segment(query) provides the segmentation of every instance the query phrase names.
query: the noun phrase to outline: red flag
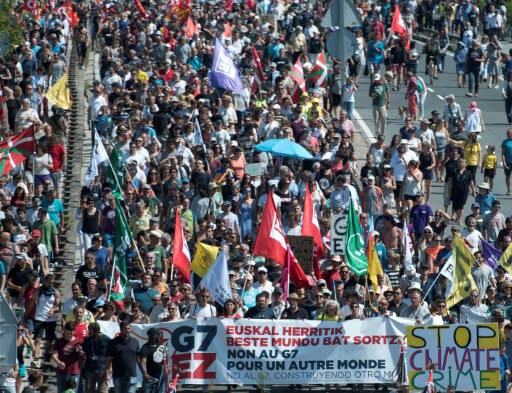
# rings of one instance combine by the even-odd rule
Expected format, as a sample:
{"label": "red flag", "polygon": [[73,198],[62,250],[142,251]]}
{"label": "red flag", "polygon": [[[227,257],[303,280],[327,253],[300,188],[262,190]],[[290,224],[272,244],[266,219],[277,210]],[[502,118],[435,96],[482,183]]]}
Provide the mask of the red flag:
{"label": "red flag", "polygon": [[231,13],[232,12],[233,4],[233,0],[226,0],[224,8],[227,13]]}
{"label": "red flag", "polygon": [[255,73],[252,85],[252,92],[255,93],[260,89],[263,83],[264,79],[264,73],[259,54],[257,50],[253,47],[252,48],[253,61],[252,64],[255,70]]}
{"label": "red flag", "polygon": [[314,245],[314,254],[313,265],[314,273],[317,278],[320,278],[320,272],[319,261],[323,256],[323,245],[319,222],[317,216],[316,210],[313,204],[313,201],[309,187],[307,183],[306,188],[303,213],[302,232],[302,236],[312,236]]}
{"label": "red flag", "polygon": [[135,3],[136,7],[140,14],[144,19],[148,19],[148,15],[140,0],[135,0]]}
{"label": "red flag", "polygon": [[247,2],[247,6],[249,7],[251,11],[254,11],[256,7],[256,1],[254,0],[248,0]]}
{"label": "red flag", "polygon": [[391,31],[397,34],[401,37],[405,44],[406,48],[409,48],[409,36],[408,32],[407,27],[401,15],[401,13],[398,4],[395,4],[395,10],[393,16],[391,28]]}
{"label": "red flag", "polygon": [[173,243],[173,260],[172,262],[177,269],[185,279],[188,282],[190,282],[190,261],[191,263],[190,253],[185,235],[184,234],[179,210],[176,209],[175,229]]}
{"label": "red flag", "polygon": [[15,136],[8,138],[7,140],[0,143],[0,171],[2,176],[8,174],[15,167],[23,162],[32,155],[35,149],[34,127],[32,126]]}
{"label": "red flag", "polygon": [[[114,276],[112,285],[111,290],[110,288],[111,293],[121,294],[121,296],[124,296],[124,289],[121,282],[121,277],[120,273],[118,269],[113,269],[113,272]],[[125,307],[124,301],[119,299],[118,300],[116,296],[111,296],[111,298],[114,303],[115,304],[118,311],[124,311]]]}
{"label": "red flag", "polygon": [[422,392],[425,393],[434,393],[435,391],[435,389],[433,381],[433,371],[431,367],[429,370],[429,377],[427,383],[424,388]]}
{"label": "red flag", "polygon": [[294,254],[289,245],[288,244],[287,255],[287,259],[289,259],[289,278],[291,283],[293,283],[296,288],[305,288],[309,286],[308,279],[300,264]]}
{"label": "red flag", "polygon": [[187,20],[186,25],[185,33],[188,39],[192,39],[194,35],[198,32],[198,26],[197,22],[194,21],[190,15]]}
{"label": "red flag", "polygon": [[302,63],[300,55],[296,62],[292,67],[290,71],[290,78],[295,81],[301,90],[304,91],[306,86],[304,76],[303,66]]}
{"label": "red flag", "polygon": [[264,209],[262,218],[257,236],[253,253],[254,255],[263,256],[272,259],[281,265],[285,263],[285,258],[288,242],[279,217],[278,216],[277,211],[273,197],[273,193],[269,192],[267,195],[267,200]]}
{"label": "red flag", "polygon": [[326,65],[324,52],[321,52],[318,56],[314,65],[311,71],[308,75],[308,79],[314,84],[318,87],[326,87],[327,75],[328,71]]}
{"label": "red flag", "polygon": [[232,31],[230,22],[227,22],[224,26],[224,32],[223,34],[225,38],[231,38],[232,36]]}

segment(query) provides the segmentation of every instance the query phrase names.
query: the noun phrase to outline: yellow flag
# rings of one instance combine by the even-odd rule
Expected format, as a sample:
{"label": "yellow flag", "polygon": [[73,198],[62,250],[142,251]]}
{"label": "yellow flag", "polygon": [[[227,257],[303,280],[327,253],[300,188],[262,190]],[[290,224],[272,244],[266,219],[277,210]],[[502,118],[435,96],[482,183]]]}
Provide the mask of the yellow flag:
{"label": "yellow flag", "polygon": [[512,242],[506,249],[503,253],[499,260],[499,265],[501,265],[505,270],[507,272],[512,275]]}
{"label": "yellow flag", "polygon": [[373,234],[368,240],[368,273],[370,280],[372,282],[375,292],[378,288],[378,280],[377,275],[383,275],[383,271],[376,249]]}
{"label": "yellow flag", "polygon": [[190,266],[191,271],[197,274],[198,276],[203,277],[208,270],[216,259],[220,248],[199,242],[196,245],[196,246],[195,254]]}
{"label": "yellow flag", "polygon": [[64,74],[47,92],[45,95],[46,98],[58,107],[64,110],[69,110],[72,105],[70,95],[70,91],[68,87],[68,78],[67,74]]}
{"label": "yellow flag", "polygon": [[453,271],[453,282],[452,291],[446,300],[447,308],[451,307],[469,296],[471,291],[478,289],[472,276],[472,267],[477,262],[471,251],[464,243],[463,239],[458,236],[454,236],[453,241],[453,250],[452,252],[454,256],[455,264]]}

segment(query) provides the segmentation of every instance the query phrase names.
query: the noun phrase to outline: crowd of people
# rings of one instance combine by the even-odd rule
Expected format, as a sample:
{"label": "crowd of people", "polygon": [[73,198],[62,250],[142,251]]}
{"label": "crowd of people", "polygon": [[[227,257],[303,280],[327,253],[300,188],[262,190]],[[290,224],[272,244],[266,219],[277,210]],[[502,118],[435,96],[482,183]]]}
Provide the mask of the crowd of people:
{"label": "crowd of people", "polygon": [[[0,235],[0,287],[20,316],[16,392],[35,390],[42,382],[40,363],[51,360],[56,368],[57,391],[107,392],[108,372],[112,371],[114,392],[134,392],[137,367],[143,372],[145,393],[157,390],[162,367],[152,360],[159,343],[157,329],[148,331],[149,341],[139,348],[129,325],[207,318],[233,318],[343,321],[392,315],[443,324],[497,321],[507,354],[512,355],[511,330],[512,279],[505,267],[490,268],[482,252],[483,241],[504,252],[512,241],[512,219],[501,212],[501,202],[493,194],[494,178],[503,178],[497,162],[503,161],[508,195],[512,170],[512,129],[507,130],[503,146],[480,147],[479,136],[487,126],[477,100],[482,83],[497,89],[503,62],[505,81],[502,91],[507,107],[507,122],[512,124],[512,61],[502,57],[499,39],[506,34],[506,9],[502,2],[487,0],[484,8],[470,2],[403,2],[396,9],[390,1],[355,3],[363,24],[353,29],[357,47],[344,63],[327,56],[325,78],[316,78],[328,32],[321,24],[328,2],[262,0],[243,2],[137,2],[136,6],[115,2],[83,3],[77,8],[82,22],[72,31],[63,8],[48,9],[41,19],[25,21],[27,42],[0,61],[0,76],[7,108],[8,136],[35,125],[38,152],[0,182],[3,231]],[[93,49],[99,54],[98,75],[88,94],[88,119],[111,158],[117,155],[124,164],[120,199],[105,162],[96,178],[82,189],[81,204],[76,212],[83,262],[70,286],[71,297],[53,281],[54,258],[60,253],[59,236],[65,230],[64,207],[59,198],[59,184],[66,159],[66,115],[41,97],[67,71],[67,50],[72,39],[76,40],[81,68],[86,68]],[[324,248],[318,271],[307,271],[308,286],[292,284],[288,298],[280,284],[283,261],[274,261],[252,254],[267,198],[273,198],[286,235],[301,235],[306,188],[310,193],[320,226]],[[227,253],[232,299],[218,305],[208,290],[186,280],[172,263],[176,212],[180,215],[191,256],[199,243],[220,247]],[[366,278],[351,271],[343,255],[330,255],[330,217],[347,212],[351,203],[356,207],[364,242],[374,242],[383,270],[376,288],[368,288]],[[439,278],[456,239],[462,239],[475,258],[472,274],[477,288],[459,304],[447,310],[447,281]],[[460,36],[454,52],[458,87],[474,99],[464,110],[453,95],[447,95],[442,109],[425,114],[426,89],[443,73],[451,34]],[[115,249],[116,204],[122,205],[135,241],[127,254],[128,286],[121,310],[110,296]],[[209,80],[216,37],[239,69],[244,89],[239,93],[212,87]],[[370,78],[368,99],[373,107],[375,142],[363,150],[352,119],[362,79]],[[289,139],[305,148],[315,159],[284,158],[254,149],[259,142],[275,138]],[[405,124],[395,131],[387,124],[392,92],[405,88],[407,106],[399,108]],[[424,46],[426,78],[420,77],[420,46],[405,37],[432,27],[436,31]],[[101,331],[98,321],[119,321],[121,335],[110,341]],[[393,33],[390,29],[398,8],[408,28],[406,36]],[[443,182],[443,206],[432,206],[432,183]],[[404,263],[404,227],[415,250],[412,263]],[[28,347],[32,353],[31,373],[27,380],[25,361]],[[297,60],[302,62],[305,86],[297,82]],[[502,375],[503,392],[508,378],[506,363]],[[485,181],[476,182],[480,171]]]}

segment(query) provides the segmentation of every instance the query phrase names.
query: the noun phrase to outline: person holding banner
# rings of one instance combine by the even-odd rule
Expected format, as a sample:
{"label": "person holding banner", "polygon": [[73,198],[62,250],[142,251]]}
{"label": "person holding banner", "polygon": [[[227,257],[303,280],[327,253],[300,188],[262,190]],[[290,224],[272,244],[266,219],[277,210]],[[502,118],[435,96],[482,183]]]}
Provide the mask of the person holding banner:
{"label": "person holding banner", "polygon": [[405,318],[411,318],[417,321],[421,322],[425,322],[432,318],[432,316],[427,305],[423,301],[421,293],[422,293],[420,284],[414,281],[407,290],[408,298],[411,304],[406,308],[401,311],[399,316]]}
{"label": "person holding banner", "polygon": [[197,303],[193,305],[189,310],[188,319],[201,319],[212,318],[217,316],[217,310],[209,301],[210,296],[210,292],[207,288],[203,288],[198,291],[196,295],[196,299]]}
{"label": "person holding banner", "polygon": [[154,354],[157,351],[160,344],[160,334],[157,328],[151,328],[147,331],[148,341],[142,346],[137,358],[138,364],[143,375],[142,393],[156,393],[162,372],[163,367],[162,363],[157,363],[153,360]]}

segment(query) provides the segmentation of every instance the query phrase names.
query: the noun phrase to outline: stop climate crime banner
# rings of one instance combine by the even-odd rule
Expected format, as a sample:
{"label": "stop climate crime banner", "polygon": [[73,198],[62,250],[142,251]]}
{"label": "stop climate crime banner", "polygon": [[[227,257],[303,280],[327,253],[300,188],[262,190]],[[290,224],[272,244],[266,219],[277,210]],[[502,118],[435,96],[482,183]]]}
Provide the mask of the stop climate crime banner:
{"label": "stop climate crime banner", "polygon": [[[397,383],[399,359],[405,355],[405,336],[412,321],[408,319],[379,317],[365,320],[355,320],[343,322],[315,321],[302,321],[227,319],[191,320],[144,325],[132,324],[132,334],[142,346],[147,341],[147,330],[152,327],[159,330],[162,344],[166,346],[171,365],[180,369],[179,384],[232,384],[271,385],[345,383]],[[102,332],[111,338],[119,332],[118,323],[100,322]]]}
{"label": "stop climate crime banner", "polygon": [[498,324],[486,323],[461,325],[407,326],[407,343],[408,377],[411,390],[422,390],[429,378],[429,369],[433,369],[433,382],[438,391],[467,391],[500,389],[500,362]]}

